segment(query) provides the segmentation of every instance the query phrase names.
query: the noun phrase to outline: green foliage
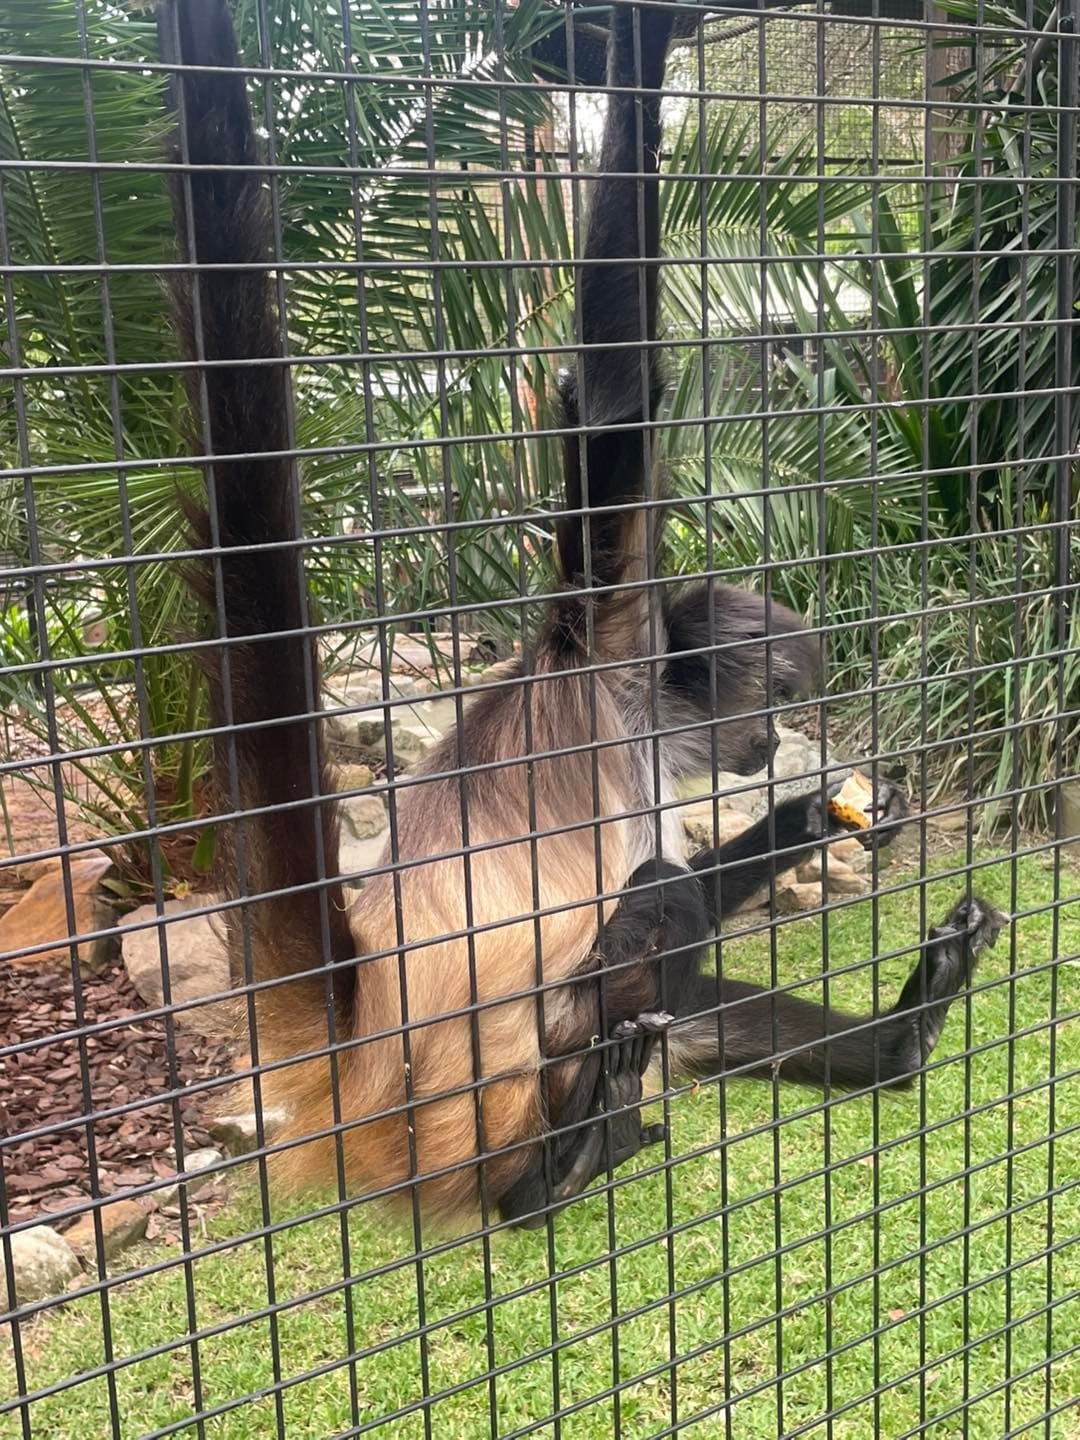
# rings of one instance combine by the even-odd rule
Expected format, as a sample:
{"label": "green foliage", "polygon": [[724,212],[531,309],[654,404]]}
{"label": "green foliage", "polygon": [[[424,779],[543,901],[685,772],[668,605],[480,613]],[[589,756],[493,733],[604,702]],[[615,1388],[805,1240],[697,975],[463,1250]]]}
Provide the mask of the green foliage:
{"label": "green foliage", "polygon": [[[928,801],[962,791],[981,803],[973,814],[977,832],[986,833],[1015,815],[1024,829],[1052,829],[1059,752],[1063,777],[1074,772],[1080,752],[1080,720],[1074,699],[1080,692],[1080,595],[1075,586],[1063,592],[1055,582],[1054,531],[1038,528],[1029,509],[1030,526],[1017,537],[984,534],[967,544],[938,544],[924,574],[918,550],[883,556],[876,562],[884,579],[876,623],[879,695],[870,714],[863,699],[844,704],[836,728],[856,742],[870,744],[874,720],[881,746],[906,755],[908,774],[916,794],[921,786],[920,753],[927,747]],[[872,624],[867,611],[859,644],[849,647],[832,672],[835,690],[859,695],[867,683],[866,638]],[[1080,562],[1080,538],[1072,539],[1072,573]]]}
{"label": "green foliage", "polygon": [[[660,444],[678,501],[668,533],[673,568],[751,570],[768,554],[774,593],[832,630],[832,680],[842,691],[864,688],[872,655],[897,688],[882,698],[882,735],[899,749],[920,743],[921,694],[935,697],[932,781],[994,790],[1017,759],[1022,784],[1045,782],[1060,701],[1041,661],[1004,662],[1076,648],[1076,596],[1049,603],[1054,558],[1045,528],[1023,549],[997,532],[1015,525],[1044,527],[1054,520],[1057,143],[1055,49],[1027,43],[1028,8],[949,0],[956,18],[994,20],[978,69],[953,77],[956,94],[1000,101],[967,124],[948,181],[915,213],[904,183],[817,182],[823,166],[812,125],[773,106],[764,135],[752,103],[682,108],[661,188],[665,253],[683,262],[705,253],[717,263],[667,266],[663,294],[671,381]],[[244,53],[296,74],[252,83],[253,103],[272,121],[292,345],[304,466],[310,576],[322,615],[343,629],[329,644],[333,666],[378,609],[421,624],[452,603],[477,607],[469,627],[520,634],[520,610],[485,606],[547,585],[549,513],[559,494],[559,442],[509,438],[552,423],[557,354],[528,353],[573,339],[571,228],[559,168],[532,144],[549,117],[544,93],[512,84],[530,77],[528,47],[562,17],[539,1],[492,9],[476,0],[438,0],[421,28],[412,5],[368,8],[345,44],[337,11],[302,1],[274,9],[264,36],[256,0],[236,10]],[[192,485],[173,348],[155,269],[173,248],[160,175],[128,167],[100,172],[13,168],[3,181],[11,253],[37,268],[12,278],[19,362],[31,371],[0,418],[0,441],[11,468],[35,466],[30,517],[22,478],[0,482],[0,547],[25,563],[28,518],[36,526],[42,558],[70,566],[54,587],[57,606],[96,604],[109,619],[109,643],[80,665],[124,739],[157,736],[153,769],[180,815],[197,808],[198,750],[180,736],[202,724],[202,698],[188,655],[165,647],[201,627],[171,555],[183,545],[175,490]],[[91,71],[92,129],[82,71],[21,62],[0,76],[0,160],[156,161],[163,127],[159,78],[132,70]],[[16,55],[79,56],[75,0],[11,0],[0,15],[0,47]],[[94,58],[131,62],[156,53],[149,19],[88,0],[83,47]],[[147,803],[144,759],[117,759],[94,765],[106,788],[95,818],[123,830]],[[62,744],[99,744],[95,707],[74,695],[62,712]],[[1021,738],[965,744],[967,730],[997,731],[1016,712],[1038,721]],[[26,723],[46,733],[41,692],[15,679]],[[302,73],[351,69],[366,79],[346,88]],[[1043,791],[1021,801],[1024,822],[1046,821]],[[1076,765],[1076,728],[1061,721],[1065,766]],[[108,257],[110,275],[56,269]],[[1024,632],[1012,626],[1011,590],[1023,589]],[[77,567],[85,556],[118,561],[89,573]],[[1050,23],[1049,0],[1037,0],[1035,23]],[[801,346],[789,337],[821,330],[826,338]]]}
{"label": "green foliage", "polygon": [[[715,253],[722,264],[672,269],[665,281],[673,337],[827,333],[805,352],[780,338],[733,345],[694,346],[679,359],[663,444],[676,489],[688,502],[672,529],[678,566],[697,571],[710,563],[750,570],[768,556],[773,592],[831,632],[832,683],[840,694],[865,690],[872,660],[884,689],[876,708],[878,744],[903,755],[929,743],[930,796],[957,785],[992,801],[977,812],[985,828],[1009,814],[1014,789],[1020,823],[1039,827],[1050,821],[1058,762],[1071,774],[1080,760],[1080,727],[1069,697],[1076,693],[1080,605],[1075,587],[1060,589],[1080,558],[1080,538],[1068,519],[1076,514],[1078,467],[1070,463],[1068,512],[1057,513],[1056,421],[1062,388],[1055,350],[1060,265],[1071,266],[1071,294],[1080,294],[1080,233],[1063,260],[1056,255],[1058,138],[1056,50],[1007,35],[1031,23],[1027,12],[954,0],[948,9],[960,18],[1001,28],[984,46],[980,66],[953,76],[952,94],[985,106],[964,114],[948,181],[932,192],[928,224],[903,210],[910,192],[903,184],[814,186],[816,137],[780,128],[759,146],[756,115],[727,104],[702,138],[693,113],[674,141],[672,170],[713,169],[736,178],[679,188],[666,210],[670,253]],[[870,740],[863,699],[847,709],[837,728]],[[1064,389],[1080,385],[1080,348],[1073,345]],[[1080,409],[1072,403],[1067,454],[1080,438]],[[1035,24],[1054,25],[1047,2],[1036,8]],[[761,192],[754,174],[777,172]]]}
{"label": "green foliage", "polygon": [[[43,652],[52,660],[75,660],[87,653],[82,634],[86,613],[73,603],[57,605],[45,594],[45,635],[40,635],[35,613],[22,599],[0,609],[0,701],[7,710],[18,704],[32,686]],[[70,671],[56,671],[63,684],[70,684],[79,671],[73,666]]]}
{"label": "green foliage", "polygon": [[[412,5],[367,10],[346,55],[337,12],[304,4],[274,8],[268,36],[259,37],[259,5],[243,0],[236,12],[243,53],[287,70],[353,70],[370,78],[347,89],[293,78],[252,86],[253,104],[272,115],[284,255],[306,267],[287,271],[290,344],[299,358],[297,443],[305,451],[307,533],[338,539],[309,556],[313,583],[322,612],[346,624],[372,619],[379,572],[387,610],[402,614],[518,593],[522,560],[492,523],[552,495],[550,461],[507,442],[432,448],[442,433],[502,435],[527,401],[541,414],[549,408],[550,360],[502,358],[492,351],[551,344],[568,333],[567,276],[534,265],[569,253],[560,186],[541,172],[512,187],[483,181],[484,171],[523,164],[526,139],[546,117],[538,91],[490,88],[491,79],[528,79],[528,47],[560,18],[531,0],[501,14],[469,0],[443,0],[427,7],[426,49]],[[31,525],[44,560],[69,567],[54,583],[59,604],[94,600],[110,618],[109,644],[83,672],[109,716],[61,684],[60,741],[64,750],[113,742],[116,753],[96,759],[77,798],[105,830],[141,829],[150,799],[144,759],[120,756],[124,742],[139,735],[158,737],[152,763],[171,812],[191,813],[198,770],[190,741],[169,739],[202,723],[202,699],[189,655],[162,647],[198,634],[202,626],[171,554],[186,544],[175,502],[196,477],[174,458],[189,452],[180,382],[167,364],[176,353],[156,269],[174,250],[160,174],[136,169],[91,172],[27,168],[4,174],[5,221],[12,255],[38,269],[14,277],[20,405],[0,412],[0,441],[8,467],[35,466],[31,501],[20,478],[0,482],[0,550],[26,565]],[[89,99],[78,68],[37,67],[29,60],[0,75],[0,160],[158,162],[164,126],[160,78],[125,70],[91,72]],[[15,1],[0,13],[0,50],[18,55],[79,56],[75,0]],[[131,62],[157,54],[153,26],[136,14],[119,19],[107,0],[88,0],[85,47],[94,58]],[[48,697],[22,677],[17,698],[26,725],[46,736]],[[526,262],[509,283],[503,271],[452,267],[509,255]],[[470,523],[447,542],[429,531],[446,509]],[[80,571],[80,561],[128,555],[141,563]],[[103,257],[130,269],[57,273],[57,266],[95,266]],[[447,174],[433,183],[407,170],[437,163]],[[474,352],[438,367],[425,350]],[[369,537],[375,525],[403,532],[376,547]],[[475,82],[425,88],[409,82],[422,77]],[[450,262],[435,278],[417,264]],[[331,173],[348,160],[361,178]],[[396,482],[403,469],[412,470],[411,489]],[[357,276],[359,257],[379,267]]]}

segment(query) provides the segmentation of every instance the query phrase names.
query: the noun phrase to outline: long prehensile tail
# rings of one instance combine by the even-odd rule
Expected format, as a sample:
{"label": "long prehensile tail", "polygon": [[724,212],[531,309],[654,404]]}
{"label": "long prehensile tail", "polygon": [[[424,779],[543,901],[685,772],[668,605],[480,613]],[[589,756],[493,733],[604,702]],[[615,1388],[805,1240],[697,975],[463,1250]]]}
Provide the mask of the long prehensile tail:
{"label": "long prehensile tail", "polygon": [[[608,112],[599,164],[600,177],[593,183],[580,281],[582,360],[577,373],[564,379],[563,398],[566,423],[583,431],[566,437],[567,514],[557,527],[558,558],[564,578],[571,586],[616,587],[647,578],[650,546],[643,502],[649,500],[654,436],[651,427],[663,392],[655,347],[658,306],[660,94],[675,11],[615,4],[608,55]],[[642,592],[615,591],[593,610],[597,653],[634,653],[641,645]],[[560,627],[566,638],[581,642],[581,623],[570,600],[562,608]]]}
{"label": "long prehensile tail", "polygon": [[[171,76],[170,101],[177,123],[171,146],[170,186],[181,262],[194,267],[174,273],[172,293],[184,360],[198,363],[186,370],[195,452],[215,456],[206,466],[207,504],[189,508],[197,544],[212,550],[194,580],[216,619],[213,642],[202,653],[210,685],[215,811],[241,818],[219,824],[217,849],[227,898],[263,897],[244,907],[250,924],[252,966],[256,982],[303,974],[351,957],[352,945],[339,886],[320,883],[337,874],[336,820],[318,730],[319,672],[316,650],[308,634],[308,598],[300,539],[298,475],[291,448],[290,371],[284,363],[280,320],[267,263],[272,259],[270,199],[258,148],[229,9],[224,0],[165,0],[159,11],[160,44],[166,64],[210,68],[180,71]],[[325,1016],[325,980],[315,977],[266,991],[257,1004],[260,1038],[266,1030],[269,1051],[289,1051],[298,1016]],[[241,979],[247,947],[238,908],[227,919],[231,956]],[[342,1015],[348,1012],[351,966],[337,972],[337,996]]]}

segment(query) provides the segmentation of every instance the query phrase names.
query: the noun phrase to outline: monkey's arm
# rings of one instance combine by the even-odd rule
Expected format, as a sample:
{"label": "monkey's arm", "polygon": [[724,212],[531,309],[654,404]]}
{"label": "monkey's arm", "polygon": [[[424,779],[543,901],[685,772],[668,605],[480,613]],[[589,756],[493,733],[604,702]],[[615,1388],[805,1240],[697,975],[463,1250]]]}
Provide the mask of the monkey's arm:
{"label": "monkey's arm", "polygon": [[579,1014],[574,1031],[599,1036],[606,1021],[610,1043],[578,1058],[576,1074],[558,1106],[555,1128],[549,1142],[550,1175],[542,1155],[501,1201],[501,1214],[525,1229],[543,1225],[550,1204],[557,1211],[583,1191],[599,1175],[631,1158],[642,1148],[663,1139],[665,1127],[641,1125],[642,1078],[650,1063],[656,1040],[671,1024],[673,1011],[690,1003],[709,927],[700,883],[686,868],[662,861],[647,861],[631,877],[615,911],[597,939],[591,972],[569,994]]}
{"label": "monkey's arm", "polygon": [[709,1078],[736,1072],[744,1078],[771,1079],[776,1076],[807,1085],[856,1090],[889,1083],[905,1089],[936,1046],[953,1000],[967,989],[981,953],[993,945],[1008,918],[977,897],[961,900],[943,922],[930,930],[895,1006],[879,1015],[855,1015],[826,1007],[787,990],[774,991],[723,975],[699,975],[683,1011],[669,1032],[669,1058],[674,1073]]}
{"label": "monkey's arm", "polygon": [[[691,868],[701,879],[712,929],[718,928],[723,915],[737,909],[769,881],[773,864],[777,875],[798,866],[828,837],[853,833],[864,845],[887,845],[892,841],[907,811],[902,791],[890,781],[879,782],[875,808],[875,823],[870,830],[853,832],[831,818],[819,792],[793,797],[776,807],[772,835],[768,815],[722,847],[703,850],[691,859]],[[829,793],[841,787],[833,785]],[[719,888],[715,878],[719,872]]]}

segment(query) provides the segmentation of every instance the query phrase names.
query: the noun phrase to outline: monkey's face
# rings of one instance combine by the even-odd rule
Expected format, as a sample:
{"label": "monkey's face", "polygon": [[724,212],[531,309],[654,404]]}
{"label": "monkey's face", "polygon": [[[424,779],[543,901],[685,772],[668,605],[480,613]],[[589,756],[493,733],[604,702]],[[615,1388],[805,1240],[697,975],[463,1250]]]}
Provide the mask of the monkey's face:
{"label": "monkey's face", "polygon": [[[819,666],[816,640],[805,633],[795,613],[773,601],[767,609],[761,595],[717,584],[711,590],[700,585],[676,595],[665,608],[668,660],[661,687],[665,730],[694,725],[698,728],[674,736],[664,743],[678,774],[699,774],[711,771],[714,742],[717,768],[746,776],[764,769],[780,743],[772,709],[812,692]],[[714,726],[702,727],[701,720],[714,720]]]}
{"label": "monkey's face", "polygon": [[729,770],[741,776],[754,774],[766,767],[779,745],[779,736],[771,716],[731,720],[727,726],[719,726],[720,736],[718,747],[718,768]]}
{"label": "monkey's face", "polygon": [[[670,750],[672,767],[681,775],[705,774],[711,771],[714,745],[717,769],[747,777],[765,769],[779,745],[779,735],[771,715],[762,712],[767,704],[763,686],[739,700],[718,690],[716,710],[709,707],[707,690],[699,697],[675,694],[665,698],[664,729],[680,732],[664,739],[665,750]],[[700,722],[711,718],[715,724],[704,726]]]}

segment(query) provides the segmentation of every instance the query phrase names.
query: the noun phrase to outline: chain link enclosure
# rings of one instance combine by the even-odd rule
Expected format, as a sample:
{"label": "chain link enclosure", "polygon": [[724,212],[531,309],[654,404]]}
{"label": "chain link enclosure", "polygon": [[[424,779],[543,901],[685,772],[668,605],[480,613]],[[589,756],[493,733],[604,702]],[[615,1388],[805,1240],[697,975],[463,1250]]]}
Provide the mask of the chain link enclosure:
{"label": "chain link enclosure", "polygon": [[[1080,521],[1078,517],[1077,0],[850,0],[701,7],[685,1],[665,83],[660,171],[662,405],[647,427],[666,482],[640,506],[666,543],[646,582],[658,605],[676,577],[745,585],[801,615],[824,660],[813,695],[770,705],[781,746],[763,774],[712,773],[674,796],[663,791],[657,713],[646,731],[657,783],[647,815],[711,846],[856,768],[907,793],[911,818],[889,852],[828,845],[726,918],[714,951],[718,971],[815,1001],[883,1014],[950,903],[980,893],[1009,916],[911,1089],[810,1090],[785,1082],[780,1052],[767,1082],[677,1074],[661,1041],[644,1114],[667,1132],[531,1233],[510,1227],[484,1197],[460,1234],[429,1224],[415,1204],[394,1222],[346,1182],[290,1197],[270,1183],[279,1117],[261,1098],[274,1070],[249,1028],[261,982],[247,948],[231,976],[219,932],[230,909],[249,928],[251,904],[224,900],[213,871],[230,817],[207,783],[214,743],[236,750],[244,726],[211,727],[197,656],[226,623],[199,610],[182,575],[224,551],[189,539],[177,497],[197,494],[206,453],[183,428],[183,375],[162,278],[200,268],[178,258],[164,179],[192,168],[165,158],[167,76],[150,10],[101,0],[6,0],[0,11],[0,693],[3,699],[0,890],[0,1437],[21,1440],[399,1436],[460,1440],[853,1437],[1080,1436],[1080,1025]],[[351,903],[375,873],[401,871],[396,811],[437,739],[511,675],[557,585],[552,534],[563,498],[557,374],[580,363],[583,240],[606,106],[609,9],[541,0],[236,0],[233,10],[273,228],[272,283],[292,392],[287,449],[301,476],[297,556],[313,602],[302,623],[321,657],[325,737],[343,803],[342,873]],[[336,1085],[364,1051],[336,1032],[329,974],[321,1040]],[[465,883],[486,842],[468,839],[469,756],[458,752]],[[516,836],[530,847],[537,951],[544,912],[534,811]],[[335,1095],[329,1144],[358,1126]],[[282,844],[306,811],[281,806]],[[466,942],[484,933],[466,893]],[[543,752],[526,724],[526,772]]]}

